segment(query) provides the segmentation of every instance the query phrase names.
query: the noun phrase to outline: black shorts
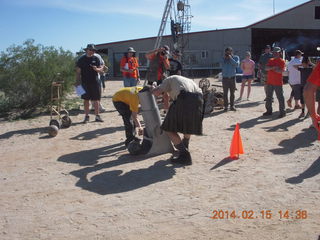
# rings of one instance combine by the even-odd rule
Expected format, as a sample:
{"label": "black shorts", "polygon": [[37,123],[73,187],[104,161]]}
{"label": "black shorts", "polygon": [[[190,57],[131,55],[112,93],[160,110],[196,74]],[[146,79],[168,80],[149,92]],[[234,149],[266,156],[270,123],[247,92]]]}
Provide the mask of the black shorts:
{"label": "black shorts", "polygon": [[201,93],[192,93],[181,91],[176,101],[171,104],[168,112],[162,124],[161,129],[168,132],[177,132],[187,134],[202,135],[203,108],[203,97]]}
{"label": "black shorts", "polygon": [[301,98],[301,84],[297,84],[293,85],[290,85],[292,89],[292,93],[295,100],[300,100]]}
{"label": "black shorts", "polygon": [[101,87],[100,83],[96,82],[88,84],[82,84],[83,87],[86,93],[81,96],[82,99],[87,100],[100,101],[101,97]]}

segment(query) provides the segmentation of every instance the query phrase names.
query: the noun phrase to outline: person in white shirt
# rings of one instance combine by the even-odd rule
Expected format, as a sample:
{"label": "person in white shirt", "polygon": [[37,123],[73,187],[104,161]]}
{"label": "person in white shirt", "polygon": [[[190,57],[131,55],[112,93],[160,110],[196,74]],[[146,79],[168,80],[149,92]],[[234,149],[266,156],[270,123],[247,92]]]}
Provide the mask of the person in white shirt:
{"label": "person in white shirt", "polygon": [[296,49],[294,58],[290,61],[287,67],[288,69],[289,74],[288,78],[289,77],[288,81],[292,89],[292,91],[290,97],[287,101],[288,106],[291,108],[292,106],[292,100],[294,97],[295,102],[295,106],[294,109],[301,109],[301,107],[299,103],[299,101],[301,98],[301,76],[300,71],[296,68],[301,65],[303,52],[299,51],[301,50],[297,50]]}

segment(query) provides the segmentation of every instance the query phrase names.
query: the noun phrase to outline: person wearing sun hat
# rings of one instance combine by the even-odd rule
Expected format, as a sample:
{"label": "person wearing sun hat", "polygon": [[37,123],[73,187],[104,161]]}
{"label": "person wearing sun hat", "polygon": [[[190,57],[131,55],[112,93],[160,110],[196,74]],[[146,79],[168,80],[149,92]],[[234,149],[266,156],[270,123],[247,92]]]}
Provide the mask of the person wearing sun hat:
{"label": "person wearing sun hat", "polygon": [[124,87],[131,87],[135,86],[140,82],[139,65],[138,61],[136,57],[136,52],[133,47],[129,47],[122,58],[120,62],[120,71],[121,71],[123,75],[123,79]]}
{"label": "person wearing sun hat", "polygon": [[78,59],[76,63],[76,86],[81,85],[86,92],[80,97],[84,100],[84,106],[85,118],[83,124],[89,122],[90,100],[94,103],[94,109],[96,117],[95,116],[95,121],[99,122],[103,122],[99,114],[99,108],[101,96],[101,88],[99,79],[98,74],[103,71],[104,64],[101,60],[95,53],[97,50],[94,44],[88,44],[85,49],[85,54]]}

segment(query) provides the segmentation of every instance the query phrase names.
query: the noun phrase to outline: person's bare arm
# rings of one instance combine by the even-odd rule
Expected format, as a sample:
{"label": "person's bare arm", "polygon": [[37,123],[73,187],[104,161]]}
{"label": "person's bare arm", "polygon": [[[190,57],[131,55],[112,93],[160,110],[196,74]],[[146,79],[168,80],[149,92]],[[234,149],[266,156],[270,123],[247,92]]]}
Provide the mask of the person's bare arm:
{"label": "person's bare arm", "polygon": [[81,69],[78,67],[76,67],[76,79],[75,86],[77,86],[81,84]]}
{"label": "person's bare arm", "polygon": [[132,112],[132,113],[131,115],[136,127],[138,128],[138,133],[139,135],[143,135],[143,129],[140,122],[138,118],[138,114],[136,112]]}

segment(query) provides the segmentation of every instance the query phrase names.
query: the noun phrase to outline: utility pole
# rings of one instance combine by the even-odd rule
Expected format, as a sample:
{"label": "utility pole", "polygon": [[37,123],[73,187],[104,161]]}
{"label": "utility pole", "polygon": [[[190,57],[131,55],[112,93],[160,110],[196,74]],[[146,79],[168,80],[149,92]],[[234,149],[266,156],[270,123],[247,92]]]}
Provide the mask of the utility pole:
{"label": "utility pole", "polygon": [[275,0],[273,0],[273,15],[275,15]]}

